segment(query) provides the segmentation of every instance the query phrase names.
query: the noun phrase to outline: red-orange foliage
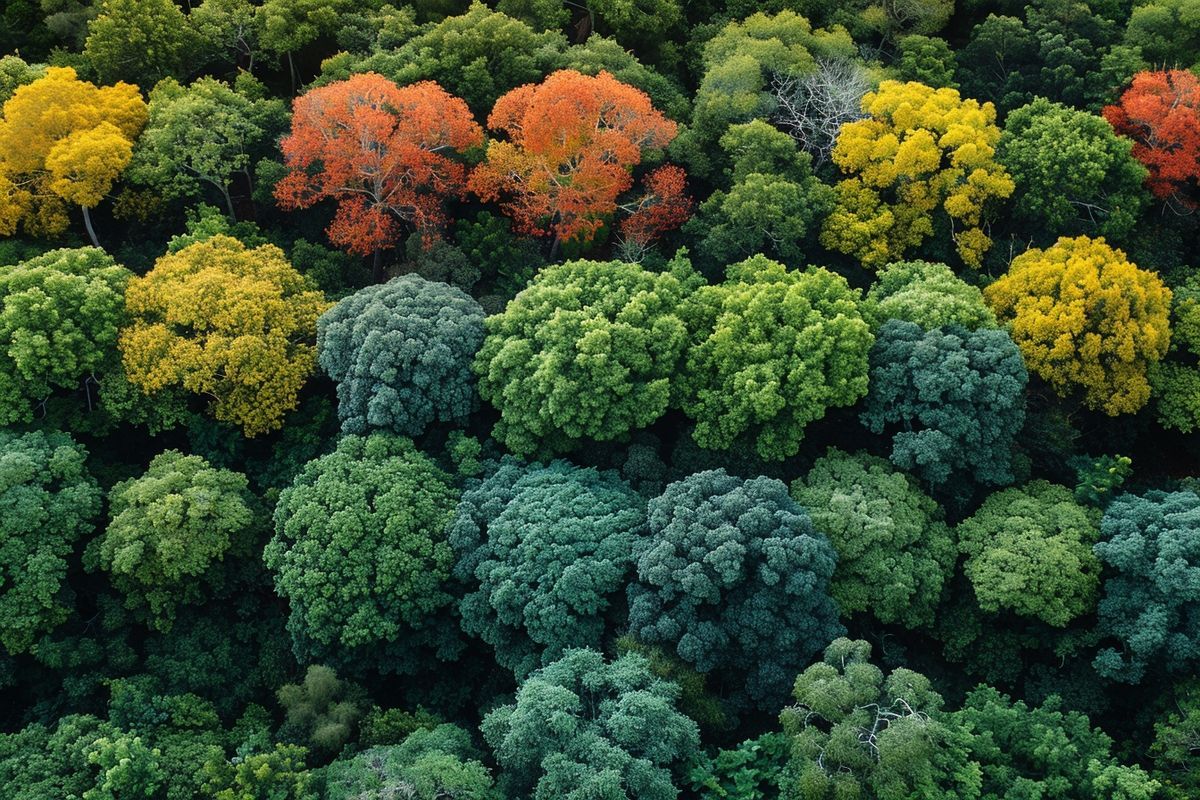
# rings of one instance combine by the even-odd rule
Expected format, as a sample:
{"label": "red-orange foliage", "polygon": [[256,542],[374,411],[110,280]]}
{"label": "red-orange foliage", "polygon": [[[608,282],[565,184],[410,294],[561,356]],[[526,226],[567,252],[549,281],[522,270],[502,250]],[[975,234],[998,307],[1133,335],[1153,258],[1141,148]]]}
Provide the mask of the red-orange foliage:
{"label": "red-orange foliage", "polygon": [[367,256],[392,244],[399,235],[399,220],[410,223],[426,243],[430,243],[447,221],[445,200],[466,194],[467,168],[447,155],[483,145],[483,131],[473,119],[465,102],[428,81],[401,87],[376,73],[365,73],[309,91],[294,101],[291,133],[280,143],[290,173],[276,185],[275,196],[283,208],[306,208],[328,197],[340,202],[328,232],[331,241],[353,253]]}
{"label": "red-orange foliage", "polygon": [[[645,151],[663,148],[674,138],[678,126],[653,107],[648,95],[602,71],[594,78],[569,69],[553,73],[540,84],[519,86],[498,99],[488,119],[488,126],[507,135],[508,141],[492,141],[485,160],[471,175],[470,186],[484,201],[499,200],[520,231],[588,242],[618,206],[618,197],[633,186],[632,168],[641,163]],[[657,178],[658,188],[648,187],[652,195],[670,196],[669,202],[651,203],[634,226],[638,234],[661,230],[661,222],[679,223],[683,170],[672,171]]]}
{"label": "red-orange foliage", "polygon": [[644,194],[633,203],[621,207],[631,214],[621,223],[621,231],[625,239],[642,244],[647,244],[662,234],[683,224],[692,215],[693,201],[686,193],[686,172],[678,166],[668,165],[654,170],[643,178]]}
{"label": "red-orange foliage", "polygon": [[1133,155],[1149,169],[1147,184],[1155,196],[1167,200],[1175,200],[1189,206],[1196,206],[1195,196],[1189,196],[1200,178],[1200,81],[1191,71],[1171,70],[1138,73],[1116,104],[1103,108],[1103,115],[1117,132],[1134,140]]}

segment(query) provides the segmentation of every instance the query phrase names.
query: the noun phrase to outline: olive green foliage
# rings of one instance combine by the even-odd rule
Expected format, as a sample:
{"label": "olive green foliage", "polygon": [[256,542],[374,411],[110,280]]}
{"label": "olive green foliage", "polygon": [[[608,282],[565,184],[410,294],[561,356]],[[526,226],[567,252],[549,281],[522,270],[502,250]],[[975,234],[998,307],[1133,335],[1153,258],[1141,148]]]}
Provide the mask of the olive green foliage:
{"label": "olive green foliage", "polygon": [[649,543],[637,559],[637,579],[628,586],[630,633],[641,642],[663,646],[702,673],[718,672],[734,702],[773,711],[784,699],[795,672],[832,639],[844,632],[827,592],[837,556],[827,540],[814,530],[807,513],[788,495],[785,483],[766,477],[744,480],[717,470],[698,473],[671,484],[648,505]]}
{"label": "olive green foliage", "polygon": [[53,250],[12,266],[0,267],[0,423],[28,422],[34,418],[37,406],[55,391],[83,389],[89,402],[93,402],[94,386],[113,365],[118,331],[125,319],[123,291],[130,274],[101,249],[89,248]]}
{"label": "olive green foliage", "polygon": [[11,98],[16,89],[41,77],[45,74],[45,65],[28,63],[19,56],[10,54],[0,57],[0,106]]}
{"label": "olive green foliage", "polygon": [[839,558],[829,591],[844,616],[868,611],[881,621],[915,628],[930,624],[957,559],[957,548],[939,505],[920,491],[914,479],[894,469],[886,460],[865,453],[851,454],[832,448],[815,462],[807,476],[792,483],[791,494],[809,513],[815,529],[829,538]]}
{"label": "olive green foliage", "polygon": [[645,540],[645,501],[613,473],[576,467],[564,461],[528,466],[508,457],[485,478],[471,482],[446,533],[457,557],[454,576],[466,584],[459,605],[462,628],[493,646],[497,661],[520,677],[560,656],[569,647],[601,646],[612,597],[622,589]]}
{"label": "olive green foliage", "polygon": [[672,799],[678,796],[670,773],[696,754],[700,738],[695,724],[676,709],[677,687],[654,676],[643,658],[631,653],[607,664],[599,652],[569,649],[559,660],[538,671],[520,686],[513,704],[502,706],[485,715],[482,732],[502,770],[501,787],[509,797],[529,797],[533,800],[586,800],[590,798],[626,797],[630,800]]}
{"label": "olive green foliage", "polygon": [[65,582],[69,559],[78,539],[91,531],[101,503],[101,491],[85,467],[88,452],[66,434],[34,432],[22,434],[0,430],[0,642],[10,654],[25,653],[39,636],[65,621],[68,616],[70,591]]}
{"label": "olive green foliage", "polygon": [[99,4],[99,14],[87,24],[87,36],[83,54],[102,82],[111,83],[119,80],[151,87],[164,77],[182,77],[190,71],[189,62],[197,47],[198,41],[183,12],[173,0],[102,0]]}
{"label": "olive green foliage", "polygon": [[482,764],[467,732],[455,725],[443,724],[433,728],[414,731],[401,744],[370,748],[348,759],[336,761],[324,770],[325,800],[359,800],[363,798],[410,798],[414,800],[441,800],[446,797],[467,800],[492,800],[498,796],[493,789],[490,771]]}
{"label": "olive green foliage", "polygon": [[476,404],[471,363],[484,338],[484,312],[477,302],[463,291],[408,274],[359,291],[341,301],[317,321],[318,363],[338,384],[338,410],[343,432],[362,434],[377,428],[411,436],[419,435],[431,423],[463,421]]}
{"label": "olive green foliage", "polygon": [[917,34],[912,34],[898,39],[897,46],[899,58],[896,66],[898,79],[904,81],[917,81],[935,88],[958,88],[958,84],[954,79],[955,69],[954,54],[945,39]]}
{"label": "olive green foliage", "polygon": [[1012,480],[1011,462],[1015,438],[1026,419],[1024,391],[1028,378],[1019,350],[1006,331],[994,329],[970,331],[956,325],[924,331],[914,323],[892,319],[882,324],[870,354],[870,388],[861,420],[873,432],[890,434],[892,464],[915,473],[934,486],[945,484],[956,476],[968,475],[978,483],[1004,485]]}
{"label": "olive green foliage", "polygon": [[357,662],[355,655],[383,648],[392,655],[378,666],[390,671],[411,671],[421,665],[412,645],[431,638],[452,647],[439,630],[430,630],[429,616],[451,601],[444,587],[454,557],[442,532],[458,498],[444,473],[406,439],[378,433],[367,437],[343,436],[334,452],[309,462],[280,497],[274,513],[275,532],[262,557],[274,576],[276,591],[291,602],[289,627],[297,654],[307,657],[332,652],[345,661]]}
{"label": "olive green foliage", "polygon": [[577,261],[547,266],[502,312],[486,319],[487,336],[474,364],[480,394],[501,412],[494,435],[516,454],[523,455],[570,450],[584,439],[611,440],[652,423],[667,410],[671,392],[670,384],[687,341],[686,329],[676,310],[696,277],[686,262],[676,258],[674,272],[653,273],[634,263]]}
{"label": "olive green foliage", "polygon": [[225,557],[247,557],[256,544],[261,529],[257,502],[249,492],[247,479],[239,473],[212,467],[204,458],[172,450],[156,455],[143,476],[118,483],[109,494],[110,522],[103,534],[90,544],[84,561],[91,569],[102,569],[125,598],[129,608],[147,612],[151,626],[165,630],[172,626],[181,605],[204,603],[211,585],[223,582],[222,568]]}
{"label": "olive green foliage", "polygon": [[874,338],[862,313],[860,294],[840,276],[820,267],[796,272],[760,255],[728,267],[725,283],[699,288],[681,309],[692,339],[684,365],[676,376],[676,390],[682,410],[697,423],[694,436],[699,446],[725,450],[746,435],[761,458],[777,461],[796,454],[808,424],[823,417],[829,407],[853,405],[867,390],[867,355]]}
{"label": "olive green foliage", "polygon": [[335,756],[354,735],[358,721],[363,715],[365,703],[360,689],[338,678],[334,670],[328,666],[315,665],[308,667],[302,684],[288,684],[281,686],[277,692],[278,701],[285,711],[285,720],[280,730],[280,738],[303,744],[319,757]]}
{"label": "olive green foliage", "polygon": [[305,749],[296,745],[276,744],[273,750],[238,758],[236,762],[209,762],[205,764],[206,783],[204,788],[208,796],[216,800],[315,800],[318,796],[312,789],[312,776],[305,767]]}
{"label": "olive green foliage", "polygon": [[1098,612],[1100,632],[1119,641],[1120,649],[1106,647],[1099,652],[1093,666],[1105,677],[1137,684],[1150,672],[1168,671],[1185,674],[1200,664],[1200,632],[1197,628],[1200,606],[1200,496],[1191,491],[1165,492],[1154,490],[1141,495],[1122,495],[1109,505],[1100,524],[1100,541],[1095,544],[1095,553],[1109,570]]}
{"label": "olive green foliage", "polygon": [[1059,627],[1094,609],[1099,580],[1100,564],[1091,549],[1098,535],[1094,512],[1079,505],[1069,489],[1037,479],[1020,488],[1006,489],[989,496],[976,513],[956,527],[960,550],[967,557],[963,568],[981,608],[990,612],[1006,610]]}
{"label": "olive green foliage", "polygon": [[921,261],[907,261],[890,263],[878,272],[874,283],[867,292],[867,309],[877,325],[891,319],[911,322],[926,330],[953,325],[957,325],[970,330],[998,327],[994,314],[984,301],[981,291],[960,278],[945,264]]}
{"label": "olive green foliage", "polygon": [[1188,434],[1200,427],[1200,369],[1196,363],[1200,353],[1200,276],[1190,273],[1182,283],[1172,287],[1170,351],[1166,359],[1151,366],[1148,373],[1154,398],[1158,422],[1165,428]]}
{"label": "olive green foliage", "polygon": [[801,266],[804,258],[806,235],[817,230],[823,218],[833,208],[833,190],[812,174],[810,156],[799,149],[794,139],[760,119],[731,126],[720,139],[720,145],[731,164],[728,189],[715,191],[700,206],[699,213],[688,222],[685,231],[698,237],[697,250],[707,262],[723,265],[760,253],[776,258],[791,266]]}
{"label": "olive green foliage", "polygon": [[1124,42],[1128,45],[1139,48],[1142,56],[1147,62],[1160,68],[1190,69],[1200,62],[1200,16],[1193,0],[1151,0],[1151,2],[1137,3],[1130,13],[1124,35]]}
{"label": "olive green foliage", "polygon": [[981,769],[983,798],[1052,797],[1067,800],[1149,800],[1157,795],[1158,784],[1138,766],[1122,766],[1112,754],[1112,739],[1098,728],[1093,728],[1087,716],[1076,711],[1063,710],[1059,697],[1052,697],[1040,706],[1032,708],[1022,701],[1015,701],[991,687],[981,686],[969,693],[962,709],[949,714],[949,721],[970,733],[968,753]]}
{"label": "olive green foliage", "polygon": [[1043,230],[1039,244],[1051,244],[1058,235],[1088,234],[1118,241],[1133,230],[1150,198],[1144,184],[1148,172],[1131,154],[1132,140],[1117,136],[1104,118],[1040,98],[1008,114],[998,148],[998,160],[1007,168],[1017,187],[1012,197],[1015,221],[1025,230]]}
{"label": "olive green foliage", "polygon": [[783,777],[783,797],[799,800],[852,800],[887,797],[935,800],[961,800],[979,797],[979,767],[967,760],[968,735],[941,718],[942,699],[925,676],[901,667],[886,675],[869,661],[871,646],[866,641],[841,638],[826,648],[824,660],[805,669],[796,679],[793,693],[797,702],[781,713],[782,730],[793,738],[791,758]]}

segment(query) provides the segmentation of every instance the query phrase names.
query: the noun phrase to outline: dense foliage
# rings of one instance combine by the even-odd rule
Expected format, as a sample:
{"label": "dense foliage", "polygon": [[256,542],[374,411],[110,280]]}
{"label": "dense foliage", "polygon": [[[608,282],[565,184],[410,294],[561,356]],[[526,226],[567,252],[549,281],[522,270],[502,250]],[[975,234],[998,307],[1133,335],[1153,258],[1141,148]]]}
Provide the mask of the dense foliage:
{"label": "dense foliage", "polygon": [[1199,0],[0,0],[0,796],[8,800],[1177,800],[1200,797],[1200,32]]}

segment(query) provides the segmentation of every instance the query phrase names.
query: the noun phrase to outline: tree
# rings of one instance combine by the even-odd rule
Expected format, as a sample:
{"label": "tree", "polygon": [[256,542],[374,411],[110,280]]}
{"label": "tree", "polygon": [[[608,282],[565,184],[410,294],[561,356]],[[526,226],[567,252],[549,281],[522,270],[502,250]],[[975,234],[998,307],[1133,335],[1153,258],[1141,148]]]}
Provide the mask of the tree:
{"label": "tree", "polygon": [[325,797],[329,800],[355,800],[366,797],[410,797],[414,800],[437,800],[448,797],[470,800],[492,800],[498,796],[493,789],[490,771],[482,764],[467,732],[455,725],[441,724],[431,729],[419,729],[408,735],[401,744],[372,747],[352,757],[334,762],[325,771]]}
{"label": "tree", "polygon": [[[677,126],[652,106],[648,95],[619,81],[604,70],[594,77],[571,70],[558,70],[540,84],[519,86],[498,99],[488,118],[488,127],[508,137],[489,143],[486,159],[471,175],[470,188],[485,201],[501,200],[501,207],[523,233],[553,236],[555,241],[590,242],[607,219],[621,209],[631,214],[626,224],[645,225],[644,216],[655,211],[620,203],[618,198],[634,186],[632,171],[650,152],[663,149],[674,138]],[[682,186],[672,185],[676,192],[655,204],[670,209],[682,194]],[[683,221],[669,213],[662,226]],[[662,181],[664,166],[655,173]]]}
{"label": "tree", "polygon": [[788,495],[785,483],[766,477],[745,480],[728,475],[723,469],[698,473],[671,484],[648,506],[649,534],[647,545],[637,558],[637,578],[628,588],[630,634],[643,643],[663,646],[701,673],[716,673],[734,704],[768,710],[777,708],[795,671],[832,639],[842,633],[837,610],[827,594],[837,555],[824,537],[815,531],[807,513]]}
{"label": "tree", "polygon": [[400,434],[418,436],[431,422],[463,422],[476,404],[471,364],[484,339],[484,311],[474,299],[460,290],[408,274],[384,284],[368,287],[341,301],[318,320],[318,359],[323,369],[338,383],[338,409],[344,432],[362,434],[373,428],[384,428]]}
{"label": "tree", "polygon": [[890,319],[881,325],[870,353],[870,388],[860,420],[874,433],[890,433],[892,464],[913,472],[936,487],[965,474],[978,483],[1003,485],[1012,481],[1011,464],[1015,440],[1025,421],[1025,388],[1028,376],[1019,351],[1006,331],[991,329],[969,331],[956,325],[925,331],[912,322]]}
{"label": "tree", "polygon": [[1149,400],[1150,388],[1146,376],[1147,368],[1166,354],[1170,336],[1169,315],[1171,293],[1154,273],[1138,269],[1122,252],[1107,245],[1103,238],[1080,237],[1062,238],[1046,250],[1030,249],[1013,260],[1007,273],[984,290],[984,297],[1002,322],[1006,323],[1029,368],[1049,383],[1060,396],[1082,389],[1084,405],[1113,416],[1138,410]]}
{"label": "tree", "polygon": [[1189,0],[1154,0],[1133,8],[1130,13],[1124,34],[1124,43],[1139,49],[1142,55],[1150,64],[1179,69],[1188,69],[1196,65],[1200,48],[1200,20],[1197,16],[1195,5]]}
{"label": "tree", "polygon": [[287,68],[293,95],[300,77],[293,54],[323,37],[330,37],[337,31],[342,15],[351,10],[354,5],[348,0],[265,0],[255,10],[255,20],[259,43],[264,51],[279,58],[286,57]]}
{"label": "tree", "polygon": [[1098,535],[1094,514],[1077,503],[1069,489],[1037,479],[1019,488],[1006,489],[990,495],[976,512],[956,528],[960,551],[967,557],[963,568],[982,610],[996,612],[1004,609],[1060,627],[1093,609],[1099,582],[1100,563],[1090,550]]}
{"label": "tree", "polygon": [[312,775],[305,766],[305,748],[288,744],[275,744],[273,750],[240,757],[234,762],[210,761],[204,765],[206,780],[204,788],[214,800],[315,800],[318,796],[312,789]]}
{"label": "tree", "polygon": [[1087,716],[1077,711],[1064,711],[1061,699],[1053,696],[1039,706],[1031,708],[1022,700],[1013,700],[990,686],[982,685],[969,692],[962,708],[947,715],[947,721],[969,733],[968,754],[981,770],[983,798],[1025,796],[1060,797],[1066,800],[1099,800],[1103,798],[1127,798],[1131,800],[1152,800],[1160,786],[1138,766],[1124,766],[1111,754],[1113,740],[1099,728],[1093,728]]}
{"label": "tree", "polygon": [[26,652],[41,635],[48,632],[69,618],[71,591],[66,581],[69,559],[79,538],[91,532],[101,504],[101,491],[85,467],[87,451],[64,433],[33,432],[22,434],[0,430],[0,611],[0,642],[11,655]]}
{"label": "tree", "polygon": [[201,197],[204,184],[216,190],[223,199],[231,221],[237,218],[231,193],[235,179],[245,180],[248,189],[252,188],[251,167],[284,128],[286,116],[282,101],[252,94],[258,87],[246,79],[234,87],[205,76],[185,88],[172,79],[161,81],[150,93],[149,121],[138,144],[128,176],[131,181],[153,187],[167,197]]}
{"label": "tree", "polygon": [[148,615],[151,628],[170,630],[181,606],[202,604],[211,590],[225,581],[225,557],[248,558],[258,544],[259,511],[243,474],[214,468],[203,458],[169,450],[154,457],[144,475],[116,484],[109,494],[110,522],[103,534],[91,542],[84,559],[88,567],[105,571],[115,587],[125,595],[127,607]]}
{"label": "tree", "polygon": [[1164,784],[1165,796],[1171,800],[1186,800],[1200,790],[1200,753],[1195,746],[1200,730],[1200,684],[1192,679],[1177,685],[1167,696],[1174,701],[1173,706],[1160,713],[1154,724],[1155,737],[1149,749],[1154,765],[1154,776]]}
{"label": "tree", "polygon": [[248,74],[253,72],[256,57],[260,52],[260,30],[256,16],[256,7],[248,0],[202,0],[196,5],[192,6],[187,19],[195,34],[197,47],[210,58],[244,68]]}
{"label": "tree", "polygon": [[853,404],[867,391],[867,354],[873,340],[867,321],[863,319],[860,295],[840,276],[819,267],[796,273],[760,255],[728,267],[724,284],[698,288],[681,310],[692,338],[683,369],[676,378],[676,392],[684,412],[698,423],[693,436],[701,447],[727,450],[742,436],[752,437],[757,453],[764,459],[781,460],[797,453],[807,425],[823,416],[828,408]]}
{"label": "tree", "polygon": [[998,159],[1010,173],[1017,187],[1013,196],[1014,217],[1027,229],[1048,231],[1052,234],[1095,234],[1119,239],[1132,231],[1149,199],[1143,187],[1147,172],[1131,155],[1132,142],[1116,135],[1105,119],[1038,97],[1033,102],[1009,113],[998,147]]}
{"label": "tree", "polygon": [[911,629],[930,625],[957,559],[957,548],[940,506],[920,491],[914,479],[894,469],[886,460],[863,453],[850,454],[831,447],[811,468],[807,476],[792,483],[791,495],[810,514],[814,529],[828,537],[838,556],[829,592],[842,614],[847,616],[869,611],[884,624],[899,623]]}
{"label": "tree", "polygon": [[520,455],[560,452],[577,446],[583,439],[612,440],[652,423],[667,410],[671,392],[670,384],[687,341],[687,332],[677,310],[687,291],[700,280],[683,258],[674,260],[670,271],[655,273],[633,263],[577,261],[547,266],[502,312],[486,319],[487,336],[472,368],[479,377],[478,392],[501,412],[493,434],[511,451]]}
{"label": "tree", "polygon": [[1101,520],[1100,539],[1094,546],[1095,555],[1110,569],[1099,608],[1099,630],[1107,637],[1117,638],[1121,649],[1103,648],[1097,655],[1093,666],[1104,676],[1128,683],[1140,683],[1148,672],[1187,672],[1200,662],[1200,634],[1195,627],[1200,608],[1200,543],[1195,534],[1200,521],[1200,497],[1191,491],[1166,492],[1154,490],[1141,495],[1121,495],[1110,504]]}
{"label": "tree", "polygon": [[513,704],[501,706],[486,714],[481,728],[503,772],[501,786],[506,796],[572,800],[594,797],[628,797],[632,800],[675,799],[678,795],[669,770],[682,764],[698,750],[699,738],[695,723],[676,710],[677,686],[653,676],[644,658],[630,653],[608,664],[597,651],[575,649],[534,674],[520,686]]}
{"label": "tree", "polygon": [[133,321],[120,332],[119,345],[128,379],[146,395],[176,387],[210,397],[215,418],[238,424],[249,438],[281,427],[285,413],[297,407],[299,391],[317,362],[314,343],[317,317],[329,307],[321,293],[310,289],[305,279],[290,266],[280,249],[271,244],[249,249],[232,237],[216,235],[159,258],[148,275],[130,280],[126,292],[126,309]]}
{"label": "tree", "polygon": [[0,106],[7,102],[19,87],[31,83],[45,76],[46,66],[41,64],[31,64],[16,55],[6,55],[0,58]]}
{"label": "tree", "polygon": [[1171,318],[1172,328],[1168,358],[1151,366],[1148,372],[1159,424],[1168,429],[1189,433],[1200,426],[1200,371],[1194,363],[1200,352],[1200,278],[1192,274],[1182,283],[1172,288]]}
{"label": "tree", "polygon": [[1103,108],[1103,115],[1118,133],[1134,140],[1132,155],[1148,169],[1147,185],[1156,198],[1191,209],[1197,206],[1195,194],[1197,182],[1200,178],[1200,151],[1200,79],[1186,69],[1138,73],[1116,103]]}
{"label": "tree", "polygon": [[607,626],[607,613],[614,597],[625,587],[628,574],[645,540],[645,501],[613,473],[576,467],[560,459],[545,466],[527,466],[509,457],[495,466],[491,474],[470,484],[446,533],[457,558],[454,576],[466,584],[459,605],[462,628],[493,646],[497,662],[521,678],[573,647],[600,646]]}
{"label": "tree", "polygon": [[376,280],[380,280],[379,252],[395,243],[399,231],[398,220],[411,224],[424,244],[431,244],[447,220],[444,201],[464,195],[467,175],[463,164],[449,157],[483,145],[483,134],[464,103],[428,80],[400,88],[378,74],[368,73],[313,89],[294,100],[291,132],[280,143],[289,173],[275,185],[275,197],[285,209],[306,208],[326,199],[338,200],[338,209],[327,231],[332,242],[356,255],[376,255]]}
{"label": "tree", "polygon": [[812,174],[810,156],[800,152],[792,138],[761,120],[731,126],[719,141],[732,163],[729,189],[716,191],[700,205],[700,212],[684,230],[700,237],[697,250],[706,260],[723,265],[761,253],[775,257],[788,264],[800,264],[804,257],[804,240],[810,231],[815,231],[820,218],[832,208],[832,191]]}
{"label": "tree", "polygon": [[874,283],[866,293],[866,307],[873,319],[879,324],[891,319],[913,323],[926,330],[956,325],[969,330],[977,330],[997,327],[995,316],[985,302],[980,290],[957,277],[949,267],[943,264],[921,261],[892,262],[878,272]]}
{"label": "tree", "polygon": [[798,800],[870,797],[917,797],[941,800],[969,800],[980,796],[979,768],[969,761],[967,751],[968,735],[946,721],[941,712],[943,700],[924,675],[899,666],[887,675],[869,661],[871,646],[865,641],[839,638],[825,650],[824,660],[811,665],[796,678],[793,693],[797,704],[784,709],[780,717],[785,733],[792,738],[791,757],[782,778],[782,797]]}
{"label": "tree", "polygon": [[442,647],[439,655],[454,655],[453,634],[432,629],[429,618],[452,600],[444,587],[454,558],[443,532],[457,499],[448,477],[406,439],[376,433],[368,437],[343,436],[334,452],[309,461],[290,487],[281,492],[274,514],[275,534],[263,552],[264,563],[273,574],[277,594],[290,600],[291,614],[288,624],[298,658],[331,657],[361,665],[363,658],[383,652],[388,657],[380,664],[389,671],[414,672],[422,665],[417,647],[429,643]]}
{"label": "tree", "polygon": [[87,759],[92,742],[120,734],[112,725],[89,715],[69,714],[59,718],[52,727],[35,722],[14,733],[0,734],[0,782],[13,800],[42,800],[49,797],[81,797],[95,785],[95,771]]}
{"label": "tree", "polygon": [[0,422],[8,424],[33,421],[35,408],[57,390],[77,390],[82,384],[91,404],[91,387],[106,370],[112,369],[119,328],[125,321],[123,290],[131,274],[98,248],[53,250],[12,266],[0,267]]}
{"label": "tree", "polygon": [[718,152],[717,144],[730,125],[771,118],[780,105],[774,84],[776,74],[788,78],[801,78],[818,72],[821,60],[833,62],[853,59],[858,51],[846,31],[814,29],[806,17],[788,9],[776,14],[754,13],[739,22],[730,22],[704,45],[701,61],[703,77],[696,93],[691,124],[680,136],[673,149],[689,166],[692,172],[708,179],[715,177],[725,165],[713,155]]}
{"label": "tree", "polygon": [[88,763],[99,767],[99,772],[94,786],[83,793],[82,800],[120,800],[125,797],[152,797],[163,788],[166,778],[161,762],[161,750],[146,745],[141,737],[126,732],[111,738],[105,737],[95,740],[86,750]]}
{"label": "tree", "polygon": [[19,87],[4,105],[0,128],[0,235],[13,235],[19,227],[32,236],[54,236],[67,230],[67,204],[80,205],[92,243],[98,246],[88,210],[100,203],[132,158],[133,143],[147,120],[147,108],[136,86],[124,83],[101,87],[77,79],[75,71],[68,67],[48,67],[43,77]]}
{"label": "tree", "polygon": [[914,82],[883,81],[878,90],[863,96],[862,108],[869,118],[843,124],[832,154],[833,161],[846,176],[835,188],[837,206],[826,220],[821,241],[827,247],[857,257],[865,266],[875,268],[898,259],[934,234],[935,215],[948,221],[958,254],[966,265],[977,268],[992,242],[984,231],[990,206],[1011,195],[1015,186],[1004,167],[995,160],[995,149],[1000,137],[992,104],[961,98],[953,88],[936,89]]}
{"label": "tree", "polygon": [[906,81],[915,81],[938,89],[943,88],[959,89],[958,84],[954,79],[955,64],[952,50],[945,39],[917,34],[902,36],[896,43],[899,56],[897,67],[898,79]]}
{"label": "tree", "polygon": [[840,130],[846,124],[866,117],[861,107],[863,98],[872,86],[866,69],[850,58],[818,58],[815,70],[799,75],[788,75],[777,71],[772,78],[771,91],[775,108],[772,120],[789,133],[803,150],[811,155],[817,167],[829,163]]}
{"label": "tree", "polygon": [[362,689],[339,679],[332,668],[321,665],[309,665],[302,684],[285,684],[278,689],[276,697],[285,713],[285,719],[279,733],[280,738],[299,742],[310,748],[319,757],[326,758],[337,755],[355,735],[358,722],[363,714],[364,699]]}
{"label": "tree", "polygon": [[173,0],[101,0],[98,16],[88,22],[84,56],[103,81],[139,81],[150,87],[165,77],[184,77],[189,71],[189,63],[197,48],[198,42],[187,18]]}

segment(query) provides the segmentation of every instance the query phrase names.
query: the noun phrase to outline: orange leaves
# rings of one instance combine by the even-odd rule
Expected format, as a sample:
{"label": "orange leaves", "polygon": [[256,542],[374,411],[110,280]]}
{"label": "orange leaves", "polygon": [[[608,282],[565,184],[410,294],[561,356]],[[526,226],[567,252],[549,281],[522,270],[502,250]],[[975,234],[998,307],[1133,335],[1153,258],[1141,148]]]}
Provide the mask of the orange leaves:
{"label": "orange leaves", "polygon": [[1134,139],[1132,154],[1149,169],[1147,185],[1156,197],[1165,200],[1176,200],[1189,207],[1197,206],[1197,198],[1184,195],[1194,189],[1200,174],[1200,79],[1186,69],[1138,73],[1116,104],[1104,108],[1103,115],[1118,133]]}
{"label": "orange leaves", "polygon": [[[484,201],[499,200],[521,231],[537,235],[554,234],[558,239],[589,241],[618,206],[618,197],[633,187],[633,168],[640,164],[646,151],[664,148],[676,135],[677,125],[655,109],[647,95],[602,71],[594,78],[572,70],[561,70],[550,75],[541,84],[520,86],[498,99],[488,120],[489,127],[506,135],[508,141],[495,141],[488,147],[487,158],[471,175],[470,186]],[[681,223],[690,211],[690,201],[684,197],[682,169],[667,166],[646,177],[647,199],[635,205],[625,228],[627,237],[651,237]]]}
{"label": "orange leaves", "polygon": [[467,186],[466,166],[450,157],[483,144],[483,133],[463,101],[428,81],[400,87],[378,74],[368,73],[312,90],[294,101],[292,132],[280,142],[290,172],[275,188],[276,197],[283,208],[305,208],[325,199],[337,199],[340,205],[328,232],[332,242],[355,254],[368,255],[393,244],[399,231],[398,221],[408,222],[427,243],[446,224],[445,200],[463,196]]}

